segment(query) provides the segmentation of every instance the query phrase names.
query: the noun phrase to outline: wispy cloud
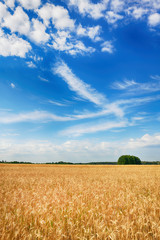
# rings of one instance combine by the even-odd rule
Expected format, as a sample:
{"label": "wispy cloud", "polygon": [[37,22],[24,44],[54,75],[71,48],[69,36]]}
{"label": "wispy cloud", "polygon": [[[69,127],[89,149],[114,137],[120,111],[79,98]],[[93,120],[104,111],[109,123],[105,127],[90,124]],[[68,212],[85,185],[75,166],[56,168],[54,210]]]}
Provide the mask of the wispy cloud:
{"label": "wispy cloud", "polygon": [[151,75],[150,77],[155,80],[160,80],[160,75]]}
{"label": "wispy cloud", "polygon": [[[117,118],[119,120],[114,119],[111,121],[105,121],[99,120],[97,124],[97,122],[92,122],[85,124],[83,124],[75,125],[64,130],[60,132],[61,135],[68,136],[78,137],[85,134],[95,133],[98,132],[111,130],[111,129],[115,131],[120,131],[127,127],[132,127],[136,125],[141,123],[143,121],[144,123],[145,117],[145,116],[138,114],[140,115],[133,116],[129,119],[123,117]],[[100,114],[100,113],[99,111],[99,116],[102,116],[103,116],[101,112],[101,115]],[[96,115],[96,114],[93,114],[95,119]],[[89,119],[89,114],[88,117]],[[85,118],[84,115],[83,117]],[[98,112],[97,115],[98,116]],[[106,115],[105,113],[104,115]],[[82,118],[82,115],[81,116]]]}
{"label": "wispy cloud", "polygon": [[85,111],[78,114],[78,113],[74,115],[72,115],[73,118],[78,119],[85,119],[94,118],[110,115],[114,115],[120,118],[122,118],[124,116],[124,112],[122,108],[119,105],[121,104],[117,103],[113,103],[115,102],[108,104],[107,104],[104,106],[102,110],[92,112],[88,111]]}
{"label": "wispy cloud", "polygon": [[67,83],[69,88],[73,91],[76,92],[77,95],[99,106],[104,105],[104,103],[107,103],[107,99],[106,98],[103,94],[99,93],[88,84],[87,84],[77,77],[68,66],[65,62],[61,61],[57,63],[53,69],[53,73],[54,73],[58,75]]}
{"label": "wispy cloud", "polygon": [[112,84],[112,88],[115,89],[119,90],[123,90],[136,85],[138,84],[133,80],[129,80],[125,79],[124,81],[120,82],[115,82]]}
{"label": "wispy cloud", "polygon": [[12,83],[10,84],[11,88],[15,89],[14,88],[16,87],[14,83]]}
{"label": "wispy cloud", "polygon": [[[109,105],[108,105],[102,110],[94,112],[91,112],[87,111],[75,114],[73,114],[65,116],[66,115],[62,116],[56,115],[50,112],[44,111],[37,111],[18,113],[16,114],[4,111],[1,111],[0,118],[0,123],[3,124],[7,124],[23,122],[39,122],[46,123],[50,121],[61,121],[59,122],[68,121],[73,121],[85,119],[90,119],[105,116],[113,114],[119,117],[123,117],[124,114],[122,110],[115,104],[116,105],[113,104]],[[48,101],[52,104],[59,106],[66,106],[66,104],[61,103],[52,101]]]}
{"label": "wispy cloud", "polygon": [[0,112],[11,112],[12,110],[13,109],[4,108],[0,108]]}
{"label": "wispy cloud", "polygon": [[[89,112],[91,111],[83,111],[79,113],[61,116],[55,114],[50,112],[44,111],[37,111],[18,113],[13,113],[2,109],[1,111],[0,118],[0,123],[3,124],[7,124],[23,122],[39,122],[46,123],[52,121],[57,121],[61,122],[68,121],[75,121],[85,119],[89,119],[100,118],[100,117],[109,115],[109,116],[113,115],[117,117],[122,120],[122,119],[125,115],[125,111],[128,107],[130,109],[135,106],[146,104],[150,102],[159,100],[160,99],[160,95],[159,95],[152,97],[138,98],[122,99],[105,105],[101,110],[97,111]],[[50,104],[55,104],[59,106],[64,106],[65,103],[61,103],[50,100]],[[131,120],[133,124],[133,120],[143,120],[142,116],[137,118]]]}
{"label": "wispy cloud", "polygon": [[2,133],[1,136],[4,137],[9,137],[7,136],[12,137],[19,136],[21,134],[15,133]]}
{"label": "wispy cloud", "polygon": [[[155,81],[149,82],[142,82],[144,83],[137,82],[133,80],[124,79],[126,80],[119,82],[115,82],[112,84],[112,88],[118,90],[127,90],[127,93],[136,94],[134,95],[139,94],[154,92],[160,91],[160,82]],[[158,80],[158,77],[152,76],[153,81],[154,80]]]}
{"label": "wispy cloud", "polygon": [[121,128],[126,127],[128,124],[129,123],[125,120],[121,120],[123,121],[115,121],[105,122],[101,122],[97,124],[84,124],[76,125],[65,130],[61,132],[62,135],[73,136],[78,137],[76,136],[80,136],[84,134],[94,133],[97,132],[104,131],[112,129]]}
{"label": "wispy cloud", "polygon": [[54,105],[61,106],[66,106],[66,104],[64,103],[59,102],[51,100],[48,100],[48,103],[50,103]]}
{"label": "wispy cloud", "polygon": [[0,123],[6,124],[22,122],[34,122],[38,121],[42,122],[55,121],[65,121],[72,120],[72,118],[70,117],[64,117],[58,116],[54,114],[44,111],[35,111],[26,113],[11,114],[2,114],[0,117]]}
{"label": "wispy cloud", "polygon": [[150,102],[157,101],[160,99],[160,95],[155,95],[157,96],[149,97],[134,98],[126,99],[122,99],[115,101],[115,104],[118,106],[124,106],[125,108],[129,108],[133,106],[136,106],[146,104]]}
{"label": "wispy cloud", "polygon": [[107,52],[111,54],[114,52],[114,47],[112,41],[106,41],[102,43],[101,46],[102,47],[101,51],[103,52]]}
{"label": "wispy cloud", "polygon": [[31,61],[27,62],[26,63],[29,68],[36,68],[36,65]]}
{"label": "wispy cloud", "polygon": [[40,76],[39,75],[39,79],[44,82],[49,82],[49,80]]}

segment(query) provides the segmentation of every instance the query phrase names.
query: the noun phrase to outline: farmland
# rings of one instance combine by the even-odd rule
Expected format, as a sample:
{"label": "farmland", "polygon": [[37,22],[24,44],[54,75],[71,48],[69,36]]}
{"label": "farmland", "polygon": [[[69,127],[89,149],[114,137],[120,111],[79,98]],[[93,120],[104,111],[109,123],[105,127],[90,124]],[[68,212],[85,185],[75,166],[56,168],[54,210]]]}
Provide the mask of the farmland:
{"label": "farmland", "polygon": [[160,240],[160,166],[112,166],[64,165],[14,165],[0,164],[0,240],[28,240],[32,239],[53,240],[89,240],[93,239],[101,240],[105,239],[120,240],[138,239],[143,240],[153,239]]}

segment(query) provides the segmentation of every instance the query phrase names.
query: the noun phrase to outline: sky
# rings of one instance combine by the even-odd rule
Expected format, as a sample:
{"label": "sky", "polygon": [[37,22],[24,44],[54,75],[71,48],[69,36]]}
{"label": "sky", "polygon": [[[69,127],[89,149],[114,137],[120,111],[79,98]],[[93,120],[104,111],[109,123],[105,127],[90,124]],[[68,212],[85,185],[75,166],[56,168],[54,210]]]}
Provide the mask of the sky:
{"label": "sky", "polygon": [[126,154],[138,156],[143,161],[159,161],[160,151],[160,24],[160,0],[99,0],[0,0],[0,160],[13,161],[31,161],[35,163],[66,161],[72,162],[115,161],[122,155]]}

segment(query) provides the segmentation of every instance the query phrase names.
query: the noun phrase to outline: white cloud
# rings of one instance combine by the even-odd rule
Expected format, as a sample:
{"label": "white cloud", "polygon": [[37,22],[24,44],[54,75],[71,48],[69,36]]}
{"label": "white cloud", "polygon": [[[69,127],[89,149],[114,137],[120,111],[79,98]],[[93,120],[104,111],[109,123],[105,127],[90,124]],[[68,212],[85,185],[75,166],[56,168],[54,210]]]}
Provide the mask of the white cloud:
{"label": "white cloud", "polygon": [[68,0],[70,6],[72,6],[78,9],[79,11],[82,15],[86,15],[94,19],[98,19],[102,17],[103,17],[103,13],[106,9],[108,5],[109,0],[104,0],[98,3],[94,4],[89,0]]}
{"label": "white cloud", "polygon": [[12,16],[9,12],[4,18],[4,21],[2,25],[4,27],[6,27],[10,29],[12,33],[13,32],[17,32],[21,34],[27,35],[29,33],[30,29],[30,23],[28,15],[26,14],[20,6],[18,6],[15,11],[13,15]]}
{"label": "white cloud", "polygon": [[51,19],[52,21],[52,23],[56,29],[62,30],[65,29],[74,29],[74,23],[75,21],[71,19],[68,13],[67,9],[61,6],[56,6],[53,4],[47,4],[38,10],[37,11],[38,14],[43,20],[46,25],[49,25]]}
{"label": "white cloud", "polygon": [[148,22],[150,26],[155,26],[159,25],[160,20],[159,19],[159,13],[155,13],[160,9],[160,4],[159,0],[153,0],[131,1],[119,0],[115,0],[107,1],[109,0],[100,1],[97,3],[93,3],[89,0],[68,0],[69,4],[69,6],[72,6],[77,9],[82,16],[86,16],[90,17],[94,19],[105,18],[109,24],[115,24],[119,20],[125,19],[129,16],[131,16],[138,20],[139,19],[140,19],[145,15],[148,17],[149,14]]}
{"label": "white cloud", "polygon": [[106,41],[102,43],[101,46],[102,47],[101,51],[103,52],[107,52],[111,54],[114,52],[114,47],[112,43],[112,41]]}
{"label": "white cloud", "polygon": [[[160,15],[158,11],[160,8],[159,0],[149,0],[135,1],[111,0],[102,0],[94,3],[90,0],[65,0],[68,4],[66,7],[50,3],[46,3],[42,5],[40,0],[18,0],[15,5],[15,0],[4,0],[5,4],[0,2],[0,20],[2,28],[7,28],[18,35],[24,35],[36,44],[45,44],[49,47],[53,48],[58,51],[64,52],[71,55],[84,54],[89,54],[95,52],[95,48],[85,43],[85,39],[79,39],[83,37],[88,37],[94,42],[102,41],[103,40],[100,35],[101,31],[101,26],[82,26],[78,19],[73,20],[68,12],[72,9],[67,10],[68,6],[77,9],[82,16],[87,16],[96,19],[103,18],[110,24],[117,27],[117,21],[123,19],[126,24],[133,17],[138,20],[144,16],[150,27],[157,27],[160,23]],[[105,52],[113,53],[114,49],[111,41],[105,41],[101,46],[101,50]],[[12,8],[11,9],[7,11],[8,8]]]}
{"label": "white cloud", "polygon": [[61,61],[62,62],[56,63],[58,64],[54,67],[53,72],[59,75],[68,85],[71,90],[75,92],[81,97],[84,99],[89,100],[89,101],[94,103],[97,105],[102,105],[106,102],[106,98],[101,94],[99,93],[88,84],[85,83],[75,75],[69,67],[65,63]]}
{"label": "white cloud", "polygon": [[30,57],[36,62],[43,61],[43,57],[37,56],[39,55],[35,55]]}
{"label": "white cloud", "polygon": [[23,7],[28,10],[31,9],[37,9],[41,4],[41,0],[18,0],[19,2],[22,6]]}
{"label": "white cloud", "polygon": [[92,53],[96,50],[94,48],[90,47],[86,47],[83,42],[75,39],[71,37],[70,33],[66,31],[57,31],[57,33],[56,34],[52,34],[53,41],[51,42],[53,43],[48,46],[52,47],[57,50],[66,52],[67,53],[71,55],[82,54],[82,55],[88,53]]}
{"label": "white cloud", "polygon": [[125,4],[125,1],[123,0],[112,0],[111,4],[111,8],[114,12],[118,12],[122,11]]}
{"label": "white cloud", "polygon": [[67,51],[70,55],[83,54],[81,55],[88,53],[90,54],[91,53],[95,52],[95,48],[91,47],[89,47],[85,46],[83,42],[81,41],[75,41],[74,43],[70,43],[68,44],[69,48],[68,52],[67,50],[66,53]]}
{"label": "white cloud", "polygon": [[44,43],[48,41],[50,36],[46,32],[46,26],[41,22],[36,19],[33,18],[31,22],[30,21],[28,16],[23,10],[20,6],[18,6],[15,11],[13,15],[12,15],[9,13],[8,13],[4,16],[2,26],[5,27],[9,28],[11,31],[12,32],[18,32],[18,33],[26,36],[32,41],[39,44],[42,43]]}
{"label": "white cloud", "polygon": [[31,45],[26,41],[21,38],[19,38],[15,35],[3,34],[3,32],[0,32],[0,55],[5,56],[3,57],[10,56],[16,56],[20,57],[25,58],[27,53],[31,50]]}
{"label": "white cloud", "polygon": [[160,24],[160,14],[158,13],[155,13],[151,14],[148,18],[148,23],[151,27],[155,27]]}
{"label": "white cloud", "polygon": [[56,34],[52,34],[53,41],[52,44],[53,48],[57,50],[64,51],[71,51],[69,50],[73,49],[74,46],[73,45],[70,41],[71,37],[70,33],[66,31],[57,31],[57,33]]}
{"label": "white cloud", "polygon": [[152,9],[157,10],[155,9],[160,9],[160,4],[159,0],[142,0],[142,5],[144,5],[144,6],[149,8]]}
{"label": "white cloud", "polygon": [[142,7],[140,7],[134,6],[129,8],[125,11],[130,15],[132,16],[136,19],[138,19],[142,18],[143,15],[147,14],[149,10]]}
{"label": "white cloud", "polygon": [[15,88],[15,84],[13,83],[10,84],[11,88],[15,89],[13,88]]}
{"label": "white cloud", "polygon": [[160,9],[160,1],[158,0],[153,0],[151,1],[153,4],[153,8],[158,9]]}
{"label": "white cloud", "polygon": [[70,136],[76,136],[74,137],[80,136],[84,134],[94,133],[97,132],[104,131],[112,129],[121,128],[126,127],[128,125],[127,121],[122,121],[124,120],[118,122],[111,121],[113,122],[106,122],[104,123],[102,122],[94,124],[88,123],[90,124],[82,124],[73,126],[65,130],[61,131],[62,136],[63,135]]}
{"label": "white cloud", "polygon": [[83,141],[77,141],[73,140],[64,142],[58,145],[58,144],[49,141],[43,140],[30,140],[25,142],[17,142],[13,140],[9,139],[3,139],[4,140],[0,139],[0,152],[2,159],[10,161],[8,160],[31,161],[36,162],[35,158],[38,159],[38,162],[51,162],[55,161],[56,162],[62,160],[71,162],[72,158],[74,162],[97,161],[97,159],[104,159],[101,161],[106,161],[106,156],[108,156],[110,148],[112,149],[111,152],[112,152],[108,159],[115,157],[114,161],[117,160],[117,155],[116,158],[113,149],[113,143],[107,142],[103,142],[97,143],[85,140]]}
{"label": "white cloud", "polygon": [[79,24],[79,26],[77,28],[77,35],[82,36],[86,36],[88,37],[94,41],[100,41],[101,39],[99,35],[100,35],[101,28],[98,24],[98,26],[91,27],[87,27],[85,28],[81,26],[83,25]]}
{"label": "white cloud", "polygon": [[7,9],[5,4],[2,4],[0,1],[0,24],[3,19],[8,13]]}
{"label": "white cloud", "polygon": [[5,139],[7,138],[0,139],[0,152],[1,158],[8,161],[12,161],[16,160],[21,161],[46,162],[56,162],[61,160],[66,161],[72,162],[71,159],[73,159],[73,162],[81,162],[104,161],[106,162],[117,161],[120,156],[124,154],[137,155],[143,161],[159,161],[160,147],[156,147],[160,145],[160,134],[151,135],[147,134],[139,138],[135,139],[127,139],[119,141],[105,141],[81,140],[75,140],[65,141],[59,144],[49,141],[43,139],[41,140],[30,140],[18,142],[11,136],[7,136],[11,139]]}
{"label": "white cloud", "polygon": [[123,19],[123,16],[112,11],[107,11],[105,17],[108,23],[110,24],[114,24],[119,20]]}
{"label": "white cloud", "polygon": [[15,0],[4,0],[4,1],[7,7],[8,6],[10,8],[14,8],[15,4]]}
{"label": "white cloud", "polygon": [[36,65],[31,61],[27,62],[26,63],[29,68],[36,68]]}
{"label": "white cloud", "polygon": [[130,139],[130,141],[129,141],[127,146],[130,148],[138,148],[145,147],[156,146],[160,146],[160,134],[150,135],[148,134],[146,134],[140,138],[134,139]]}
{"label": "white cloud", "polygon": [[37,43],[44,43],[48,41],[50,37],[49,34],[46,33],[46,29],[45,25],[36,19],[32,19],[32,28],[28,35],[31,40]]}

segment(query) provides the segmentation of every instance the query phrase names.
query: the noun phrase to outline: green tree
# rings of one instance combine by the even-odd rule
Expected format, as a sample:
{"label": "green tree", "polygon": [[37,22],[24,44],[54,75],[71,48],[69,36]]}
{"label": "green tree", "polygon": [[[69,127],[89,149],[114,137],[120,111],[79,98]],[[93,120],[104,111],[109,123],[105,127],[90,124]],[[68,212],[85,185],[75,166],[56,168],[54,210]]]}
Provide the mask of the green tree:
{"label": "green tree", "polygon": [[141,160],[137,157],[135,156],[125,155],[121,155],[123,156],[119,157],[118,161],[118,165],[124,165],[135,164],[140,165],[141,164]]}

